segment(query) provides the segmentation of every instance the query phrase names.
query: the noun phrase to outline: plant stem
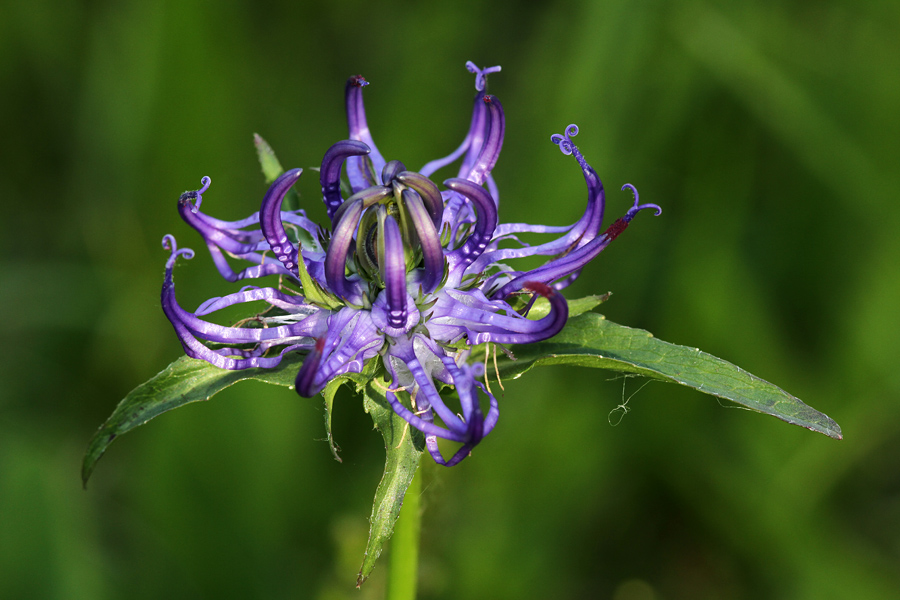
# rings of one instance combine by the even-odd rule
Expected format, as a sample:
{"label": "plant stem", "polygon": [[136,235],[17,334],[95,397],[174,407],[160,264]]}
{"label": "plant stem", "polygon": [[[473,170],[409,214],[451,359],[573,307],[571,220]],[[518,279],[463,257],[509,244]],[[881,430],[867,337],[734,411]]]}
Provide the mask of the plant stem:
{"label": "plant stem", "polygon": [[416,596],[421,516],[420,503],[422,473],[419,468],[406,492],[402,508],[396,524],[391,542],[391,551],[388,571],[387,600],[414,600]]}

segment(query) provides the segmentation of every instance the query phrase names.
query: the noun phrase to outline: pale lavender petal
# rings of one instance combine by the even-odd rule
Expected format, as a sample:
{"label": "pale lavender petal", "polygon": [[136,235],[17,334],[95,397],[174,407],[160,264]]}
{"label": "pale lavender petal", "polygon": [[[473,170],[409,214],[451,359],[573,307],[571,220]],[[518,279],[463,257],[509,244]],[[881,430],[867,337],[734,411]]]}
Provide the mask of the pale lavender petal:
{"label": "pale lavender petal", "polygon": [[331,380],[340,375],[352,372],[359,373],[370,359],[377,355],[384,342],[384,335],[377,330],[368,311],[345,307],[328,318],[327,333],[320,337],[299,371],[295,383],[296,389],[301,396],[312,397],[321,391]]}
{"label": "pale lavender petal", "polygon": [[530,320],[513,311],[510,306],[501,300],[489,300],[478,290],[464,292],[448,289],[435,306],[432,316],[426,325],[433,338],[453,342],[465,334],[470,345],[489,342],[521,344],[543,340],[553,336],[561,330],[568,318],[568,307],[564,298],[550,287],[539,282],[529,281],[517,288],[537,293],[549,299],[552,308],[547,316],[538,320]]}
{"label": "pale lavender petal", "polygon": [[272,258],[266,263],[263,256],[255,253],[240,255],[240,258],[262,264],[257,264],[239,271],[234,271],[220,249],[212,243],[208,243],[208,248],[214,263],[221,276],[228,281],[233,282],[245,279],[253,279],[271,275],[287,275],[294,277],[295,275],[287,271],[281,263]]}
{"label": "pale lavender petal", "polygon": [[[181,255],[191,259],[193,252],[189,249],[178,249],[173,236],[166,236],[163,240],[163,245],[172,252],[166,264],[166,271],[161,296],[163,310],[172,325],[188,356],[204,360],[220,368],[234,370],[258,367],[270,368],[278,365],[285,353],[291,350],[311,347],[311,341],[304,334],[296,335],[286,329],[277,328],[263,329],[248,329],[222,327],[202,320],[182,309],[175,300],[174,285],[172,273],[176,259]],[[263,349],[245,350],[234,348],[211,349],[201,342],[196,335],[207,341],[237,343],[254,342],[266,339],[270,342],[265,349],[273,348],[273,340],[278,345],[286,345],[277,356],[261,356]],[[317,321],[315,313],[306,317],[312,321]],[[310,330],[316,330],[314,325]]]}
{"label": "pale lavender petal", "polygon": [[639,211],[653,208],[658,216],[661,212],[661,208],[654,204],[639,204],[639,197],[636,189],[628,183],[622,189],[630,189],[634,195],[634,203],[632,208],[621,218],[617,220],[601,235],[596,237],[586,244],[567,254],[553,260],[542,266],[519,275],[491,294],[493,299],[501,299],[522,288],[529,281],[547,284],[570,277],[592,260],[626,229],[630,222]]}

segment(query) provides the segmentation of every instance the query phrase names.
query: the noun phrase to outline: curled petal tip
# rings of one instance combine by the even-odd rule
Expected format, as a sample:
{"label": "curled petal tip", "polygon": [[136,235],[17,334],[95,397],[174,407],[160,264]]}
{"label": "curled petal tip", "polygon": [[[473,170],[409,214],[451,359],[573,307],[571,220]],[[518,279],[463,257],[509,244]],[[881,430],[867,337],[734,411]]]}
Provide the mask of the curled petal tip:
{"label": "curled petal tip", "polygon": [[571,124],[564,130],[564,135],[554,134],[551,137],[551,141],[559,146],[561,152],[565,155],[571,155],[575,148],[571,138],[575,137],[578,134],[579,130],[576,124]]}
{"label": "curled petal tip", "polygon": [[656,217],[660,215],[662,211],[661,207],[655,204],[649,203],[643,205],[639,204],[639,194],[636,188],[631,184],[626,184],[622,187],[622,191],[629,190],[632,192],[634,199],[633,207],[628,211],[629,215],[633,215],[642,210],[654,208]]}
{"label": "curled petal tip", "polygon": [[201,188],[198,190],[184,192],[179,199],[179,203],[183,205],[190,202],[191,200],[195,200],[195,202],[191,204],[191,212],[195,214],[198,212],[202,202],[202,194],[209,188],[211,181],[210,177],[204,176],[201,180]]}
{"label": "curled petal tip", "polygon": [[476,90],[480,92],[484,90],[486,86],[486,76],[491,73],[500,72],[502,67],[498,65],[490,67],[480,68],[472,61],[466,61],[466,67],[468,71],[476,75],[476,82],[475,84]]}
{"label": "curled petal tip", "polygon": [[170,256],[169,260],[173,265],[175,259],[179,256],[183,256],[187,259],[192,259],[194,256],[194,251],[189,248],[178,248],[177,243],[174,236],[170,234],[166,234],[162,240],[162,245],[163,249],[170,251]]}
{"label": "curled petal tip", "polygon": [[162,239],[162,245],[163,249],[172,251],[177,248],[176,240],[172,234],[166,234]]}

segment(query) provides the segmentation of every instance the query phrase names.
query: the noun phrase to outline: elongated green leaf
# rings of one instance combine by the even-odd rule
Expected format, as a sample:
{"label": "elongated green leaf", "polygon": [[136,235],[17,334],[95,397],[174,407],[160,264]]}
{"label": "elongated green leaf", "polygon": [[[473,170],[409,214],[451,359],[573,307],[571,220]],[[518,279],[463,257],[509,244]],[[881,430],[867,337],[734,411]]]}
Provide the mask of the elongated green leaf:
{"label": "elongated green leaf", "polygon": [[843,439],[839,425],[826,415],[808,406],[794,396],[728,362],[694,348],[676,345],[656,339],[647,331],[618,325],[595,313],[587,313],[571,318],[562,332],[548,341],[513,347],[514,361],[504,356],[498,360],[500,376],[516,378],[536,365],[563,364],[598,368],[638,374],[691,387],[699,391],[733,401],[752,410],[764,413],[837,439]]}
{"label": "elongated green leaf", "polygon": [[291,388],[303,357],[298,354],[288,354],[276,369],[249,369],[241,371],[231,371],[218,368],[204,361],[183,356],[172,363],[161,372],[133,390],[121,401],[112,414],[90,440],[82,465],[82,481],[86,485],[98,461],[116,437],[133,429],[168,411],[192,402],[207,400],[220,391],[241,380],[255,379]]}
{"label": "elongated green leaf", "polygon": [[365,409],[372,417],[376,427],[384,438],[386,455],[385,470],[376,492],[370,523],[370,530],[365,556],[357,578],[357,588],[361,585],[371,573],[385,543],[390,539],[406,493],[414,477],[424,446],[424,437],[422,433],[411,427],[393,411],[384,394],[383,390],[376,384],[377,380],[372,380],[366,388],[364,403]]}

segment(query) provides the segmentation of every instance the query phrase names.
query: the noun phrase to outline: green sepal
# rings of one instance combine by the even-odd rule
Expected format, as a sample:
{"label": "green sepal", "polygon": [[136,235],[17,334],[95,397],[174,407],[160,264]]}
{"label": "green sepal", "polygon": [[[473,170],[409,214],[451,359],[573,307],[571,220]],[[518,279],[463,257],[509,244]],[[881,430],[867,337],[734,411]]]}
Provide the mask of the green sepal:
{"label": "green sepal", "polygon": [[841,428],[832,418],[810,407],[794,396],[726,361],[691,347],[677,345],[658,340],[645,330],[635,329],[612,323],[599,314],[587,312],[570,318],[562,331],[550,340],[511,347],[516,360],[498,355],[499,376],[516,378],[537,365],[561,364],[599,368],[641,375],[693,388],[701,392],[732,401],[751,410],[774,416],[786,422],[804,427],[836,439],[842,439]]}
{"label": "green sepal", "polygon": [[298,259],[297,261],[299,278],[303,289],[303,294],[306,300],[311,303],[329,310],[338,310],[346,304],[334,295],[326,291],[316,282],[311,278],[306,267],[302,254],[302,249],[298,249]]}

